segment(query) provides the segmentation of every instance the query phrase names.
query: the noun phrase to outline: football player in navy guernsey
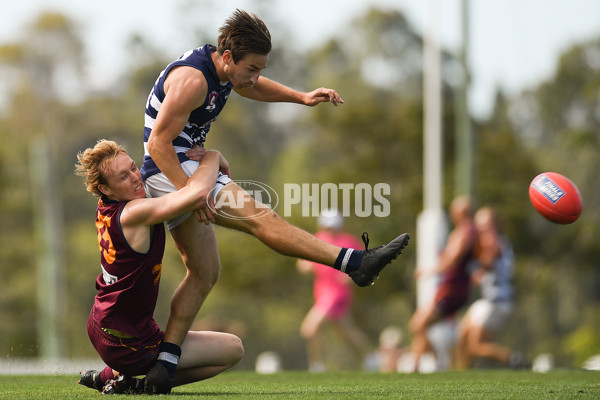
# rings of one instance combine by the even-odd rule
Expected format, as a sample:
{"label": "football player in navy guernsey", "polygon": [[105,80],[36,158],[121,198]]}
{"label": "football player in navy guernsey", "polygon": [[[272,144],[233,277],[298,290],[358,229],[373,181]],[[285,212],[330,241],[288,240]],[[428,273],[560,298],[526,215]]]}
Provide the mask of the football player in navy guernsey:
{"label": "football player in navy guernsey", "polygon": [[[220,29],[216,47],[209,44],[187,52],[166,67],[160,74],[148,98],[145,113],[144,146],[145,152],[142,173],[147,193],[153,197],[160,197],[184,187],[190,175],[196,170],[198,163],[184,155],[191,148],[202,149],[210,127],[224,107],[232,90],[246,98],[267,102],[289,102],[312,106],[326,101],[336,106],[344,102],[334,89],[321,88],[308,92],[299,92],[260,75],[267,66],[271,45],[271,34],[261,18],[238,9],[228,18]],[[279,253],[324,264],[346,272],[360,286],[370,285],[384,267],[399,255],[409,240],[408,234],[401,235],[386,245],[367,251],[341,248],[324,242],[283,220],[274,212],[259,218],[254,218],[264,206],[255,202],[253,198],[225,174],[220,174],[215,181],[221,195],[231,199],[242,199],[240,208],[228,205],[217,212],[205,205],[192,213],[188,213],[167,222],[171,235],[187,269],[187,274],[172,296],[171,309],[162,350],[165,359],[174,360],[170,353],[177,351],[205,299],[216,282],[220,272],[220,263],[216,237],[213,223],[251,234]],[[168,392],[177,366],[173,363],[162,362],[156,364],[146,377],[146,384],[155,386],[157,392]]]}

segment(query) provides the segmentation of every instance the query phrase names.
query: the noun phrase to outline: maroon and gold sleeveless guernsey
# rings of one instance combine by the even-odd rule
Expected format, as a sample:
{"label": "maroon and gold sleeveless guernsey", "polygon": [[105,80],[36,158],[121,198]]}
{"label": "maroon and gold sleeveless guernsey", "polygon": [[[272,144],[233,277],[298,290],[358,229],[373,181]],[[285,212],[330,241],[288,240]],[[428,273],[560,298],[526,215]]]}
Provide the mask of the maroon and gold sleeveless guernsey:
{"label": "maroon and gold sleeveless guernsey", "polygon": [[470,284],[470,274],[468,268],[470,261],[474,259],[475,246],[477,239],[477,232],[473,223],[469,223],[457,228],[466,231],[466,235],[469,239],[469,246],[467,250],[443,275],[442,280],[442,284],[451,284],[462,287],[467,291]]}
{"label": "maroon and gold sleeveless guernsey", "polygon": [[444,315],[450,315],[466,304],[469,298],[470,284],[470,275],[468,269],[470,261],[474,258],[475,244],[477,240],[477,234],[474,225],[470,223],[471,224],[456,228],[466,230],[466,234],[469,238],[469,247],[465,253],[448,269],[443,274],[439,283],[434,301],[438,310]]}
{"label": "maroon and gold sleeveless guernsey", "polygon": [[147,334],[151,326],[154,326],[153,315],[157,300],[165,243],[165,229],[163,223],[156,224],[151,229],[151,240],[149,252],[144,254],[132,250],[123,235],[120,223],[120,215],[127,202],[115,202],[104,198],[99,200],[96,217],[96,224],[101,260],[102,273],[98,277],[96,281],[97,293],[93,307],[93,317],[102,328],[115,329],[138,338],[142,337]]}

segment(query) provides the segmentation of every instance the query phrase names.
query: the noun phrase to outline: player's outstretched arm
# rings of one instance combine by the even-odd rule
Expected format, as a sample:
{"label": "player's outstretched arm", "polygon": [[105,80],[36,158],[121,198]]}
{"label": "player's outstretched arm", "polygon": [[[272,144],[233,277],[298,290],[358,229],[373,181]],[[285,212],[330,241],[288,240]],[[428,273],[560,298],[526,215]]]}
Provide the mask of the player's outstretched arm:
{"label": "player's outstretched arm", "polygon": [[241,89],[234,89],[239,95],[255,100],[269,102],[287,102],[301,104],[308,106],[314,106],[323,102],[330,102],[335,106],[345,103],[339,95],[334,89],[323,88],[319,88],[310,92],[302,92],[295,90],[277,82],[262,76],[260,76],[254,86]]}
{"label": "player's outstretched arm", "polygon": [[203,156],[197,169],[187,182],[184,187],[179,190],[157,198],[148,198],[133,200],[126,206],[121,216],[121,224],[125,226],[150,226],[173,218],[185,212],[199,210],[199,214],[204,216],[205,222],[214,222],[214,215],[216,211],[214,205],[214,199],[211,194],[220,168],[227,163],[218,151],[210,150]]}
{"label": "player's outstretched arm", "polygon": [[453,267],[458,261],[470,248],[470,237],[468,233],[465,229],[455,229],[450,235],[446,246],[440,255],[439,260],[439,264],[437,269],[437,273],[442,273]]}

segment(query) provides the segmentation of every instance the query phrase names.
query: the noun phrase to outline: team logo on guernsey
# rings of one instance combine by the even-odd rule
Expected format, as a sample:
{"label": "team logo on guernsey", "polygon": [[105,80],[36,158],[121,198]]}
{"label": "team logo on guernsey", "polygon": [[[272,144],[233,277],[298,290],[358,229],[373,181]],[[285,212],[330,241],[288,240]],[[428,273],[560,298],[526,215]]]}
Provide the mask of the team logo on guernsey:
{"label": "team logo on guernsey", "polygon": [[114,275],[112,275],[101,265],[103,279],[106,285],[110,285],[118,281],[118,277]]}
{"label": "team logo on guernsey", "polygon": [[560,188],[557,184],[545,175],[542,175],[533,182],[533,186],[536,190],[547,198],[552,204],[556,204],[565,194],[565,191]]}
{"label": "team logo on guernsey", "polygon": [[208,97],[208,104],[206,108],[205,109],[210,112],[212,112],[216,107],[216,102],[218,98],[218,93],[215,91],[214,91],[210,93]]}

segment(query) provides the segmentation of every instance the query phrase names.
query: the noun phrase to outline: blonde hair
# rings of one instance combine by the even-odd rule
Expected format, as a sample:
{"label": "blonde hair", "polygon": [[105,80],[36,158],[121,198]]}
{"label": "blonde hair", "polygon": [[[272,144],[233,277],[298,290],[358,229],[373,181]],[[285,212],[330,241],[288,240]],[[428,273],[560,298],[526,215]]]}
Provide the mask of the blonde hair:
{"label": "blonde hair", "polygon": [[93,148],[89,148],[77,154],[78,163],[75,165],[76,169],[75,174],[84,177],[86,190],[98,197],[102,197],[102,193],[97,186],[107,183],[106,176],[106,167],[108,162],[114,159],[121,153],[127,153],[125,149],[120,145],[113,141],[103,139],[98,141]]}

